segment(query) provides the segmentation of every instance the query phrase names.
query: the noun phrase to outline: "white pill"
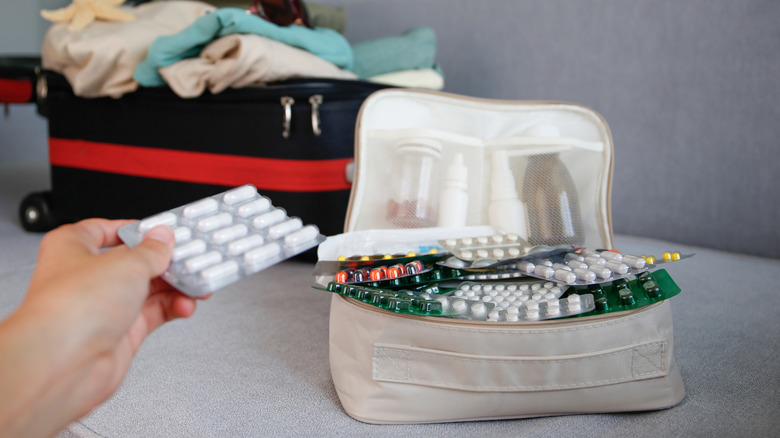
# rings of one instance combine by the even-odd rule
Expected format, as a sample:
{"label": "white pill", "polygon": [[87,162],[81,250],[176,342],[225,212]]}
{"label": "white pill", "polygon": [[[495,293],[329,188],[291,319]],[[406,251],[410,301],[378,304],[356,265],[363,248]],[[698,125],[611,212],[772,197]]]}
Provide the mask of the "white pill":
{"label": "white pill", "polygon": [[500,319],[500,310],[496,309],[493,309],[488,315],[487,320],[490,321],[499,321]]}
{"label": "white pill", "polygon": [[238,216],[245,218],[255,215],[267,210],[271,207],[271,203],[269,199],[263,197],[258,199],[254,200],[240,206],[237,211]]}
{"label": "white pill", "polygon": [[484,302],[491,302],[492,298],[494,298],[489,295],[484,295],[486,296],[482,296],[481,301]]}
{"label": "white pill", "polygon": [[506,320],[508,322],[515,322],[519,321],[519,315],[515,314],[511,315],[507,315]]}
{"label": "white pill", "polygon": [[511,285],[507,285],[507,290],[511,292],[513,292],[518,290],[518,286],[515,284],[509,284]]}
{"label": "white pill", "polygon": [[204,232],[209,232],[226,226],[231,224],[233,220],[233,216],[227,212],[219,213],[214,215],[206,217],[198,221],[197,227],[199,231]]}
{"label": "white pill", "polygon": [[280,245],[272,241],[271,243],[249,250],[244,255],[245,264],[252,265],[260,264],[276,258],[281,253],[281,249]]}
{"label": "white pill", "polygon": [[455,296],[460,297],[464,296],[467,291],[461,290],[457,290],[452,294]]}
{"label": "white pill", "polygon": [[468,290],[470,291],[466,291],[464,295],[466,297],[474,297],[476,294],[477,293],[473,290]]}
{"label": "white pill", "polygon": [[612,272],[611,270],[601,266],[595,265],[593,265],[589,267],[589,269],[596,274],[599,278],[606,279],[610,278],[612,276]]}
{"label": "white pill", "polygon": [[552,267],[555,269],[560,269],[568,271],[572,271],[572,268],[567,265],[559,263],[555,263]]}
{"label": "white pill", "polygon": [[[548,302],[547,313],[547,314],[552,316],[556,316],[560,314],[560,307],[558,306],[550,306]],[[552,301],[556,303],[558,302],[556,301]]]}
{"label": "white pill", "polygon": [[520,306],[518,305],[511,305],[506,309],[508,316],[509,314],[513,314],[515,315],[519,313]]}
{"label": "white pill", "polygon": [[233,260],[229,260],[219,264],[208,268],[202,271],[200,275],[202,280],[208,282],[212,282],[224,279],[238,273],[239,267],[237,263]]}
{"label": "white pill", "polygon": [[486,303],[478,302],[471,305],[471,312],[472,316],[477,317],[484,317],[487,313],[487,306],[484,304]]}
{"label": "white pill", "polygon": [[587,269],[589,265],[581,261],[576,260],[572,260],[568,262],[568,264],[571,268],[578,269]]}
{"label": "white pill", "polygon": [[476,240],[478,244],[483,245],[487,244],[489,240],[489,237],[487,236],[478,236]]}
{"label": "white pill", "polygon": [[188,240],[192,237],[192,232],[190,228],[186,227],[177,227],[174,231],[175,242],[178,244],[184,242]]}
{"label": "white pill", "polygon": [[285,211],[281,209],[277,208],[270,212],[261,215],[257,217],[253,220],[253,226],[257,229],[263,229],[278,223],[285,219],[286,215]]}
{"label": "white pill", "polygon": [[483,290],[488,292],[493,290],[493,289],[492,285],[488,284],[484,285],[484,288],[482,285],[478,284],[474,284],[473,286],[472,284],[471,290],[477,291],[481,291]]}
{"label": "white pill", "polygon": [[572,294],[567,298],[568,302],[568,307],[573,310],[575,309],[579,309],[581,304],[580,297],[578,294]]}
{"label": "white pill", "polygon": [[556,284],[552,282],[547,282],[542,286],[546,289],[550,289],[556,286]]}
{"label": "white pill", "polygon": [[150,217],[145,219],[140,222],[138,227],[140,233],[144,234],[153,228],[160,225],[165,225],[171,227],[177,224],[177,217],[174,213],[170,212],[165,212]]}
{"label": "white pill", "polygon": [[590,266],[596,265],[601,266],[605,266],[607,261],[607,260],[600,257],[585,257],[584,263],[588,264]]}
{"label": "white pill", "polygon": [[248,234],[248,227],[244,224],[237,224],[232,226],[215,231],[212,236],[212,242],[216,244],[221,244],[232,241],[245,236]]}
{"label": "white pill", "polygon": [[505,236],[506,240],[510,242],[516,242],[520,240],[520,238],[518,234],[511,233],[506,235]]}
{"label": "white pill", "polygon": [[228,254],[233,256],[241,254],[251,249],[261,245],[265,243],[265,239],[260,235],[254,234],[247,237],[231,242],[228,246],[227,250]]}
{"label": "white pill", "polygon": [[206,251],[207,245],[203,240],[198,239],[175,247],[172,254],[172,261],[174,262],[204,253]]}
{"label": "white pill", "polygon": [[459,256],[461,259],[468,260],[472,260],[474,257],[474,255],[472,251],[468,250],[462,250],[459,252]]}
{"label": "white pill", "polygon": [[461,241],[463,245],[472,245],[473,243],[473,239],[469,237],[465,237],[464,239],[463,237]]}
{"label": "white pill", "polygon": [[515,258],[520,256],[521,252],[519,248],[515,247],[511,247],[507,249],[507,253],[510,258]]}
{"label": "white pill", "polygon": [[450,305],[450,300],[445,296],[437,296],[439,297],[434,298],[442,304],[442,309],[445,310],[450,310],[451,306]]}
{"label": "white pill", "polygon": [[549,300],[553,300],[557,298],[555,294],[551,292],[548,293],[544,295],[544,299]]}
{"label": "white pill", "polygon": [[468,306],[465,300],[461,299],[457,299],[459,300],[455,300],[452,304],[452,310],[460,314],[464,314],[468,310]]}
{"label": "white pill", "polygon": [[609,251],[603,251],[599,253],[600,257],[604,258],[605,259],[617,262],[621,262],[623,258],[623,255],[617,252]]}
{"label": "white pill", "polygon": [[478,249],[476,253],[477,257],[480,258],[487,258],[489,254],[487,250],[483,249]]}
{"label": "white pill", "polygon": [[510,303],[511,303],[517,300],[518,299],[517,296],[511,295],[505,297],[505,302]]}
{"label": "white pill", "polygon": [[560,287],[552,287],[554,288],[550,289],[550,293],[557,298],[561,296],[563,293],[563,289]]}
{"label": "white pill", "polygon": [[237,203],[246,201],[253,198],[257,193],[256,188],[250,185],[246,185],[228,191],[224,193],[222,200],[225,204],[229,205],[233,205]]}
{"label": "white pill", "polygon": [[552,261],[545,259],[539,259],[534,262],[538,265],[549,266],[547,267],[552,267],[553,263]]}
{"label": "white pill", "polygon": [[499,244],[503,242],[504,240],[504,236],[500,234],[496,234],[492,236],[491,235],[491,240],[495,243]]}
{"label": "white pill", "polygon": [[493,297],[493,302],[498,303],[500,303],[504,301],[505,299],[506,298],[500,295],[496,295],[498,296]]}
{"label": "white pill", "polygon": [[319,229],[314,225],[308,225],[297,231],[291,233],[285,237],[285,243],[287,247],[297,247],[312,241],[312,240],[316,239],[319,234]]}
{"label": "white pill", "polygon": [[517,263],[517,269],[522,272],[528,274],[533,273],[536,266],[532,263],[528,261],[521,261]]}
{"label": "white pill", "polygon": [[630,269],[628,265],[620,262],[614,261],[608,261],[605,266],[607,268],[619,274],[619,275],[623,275],[629,272],[629,268]]}
{"label": "white pill", "polygon": [[539,311],[537,310],[526,309],[526,318],[531,319],[535,319],[539,318]]}
{"label": "white pill", "polygon": [[564,259],[568,262],[572,261],[573,260],[580,261],[580,262],[584,260],[584,257],[575,253],[569,253],[565,254]]}
{"label": "white pill", "polygon": [[543,296],[542,294],[533,294],[530,299],[533,301],[538,301],[542,300]]}
{"label": "white pill", "polygon": [[453,238],[449,238],[444,241],[444,245],[448,248],[452,248],[456,246],[457,244],[457,240]]}
{"label": "white pill", "polygon": [[530,310],[538,310],[539,308],[539,303],[536,301],[528,301],[530,302],[526,303],[526,308]]}
{"label": "white pill", "polygon": [[505,252],[503,249],[499,248],[494,248],[492,251],[492,256],[496,259],[503,259],[505,256]]}
{"label": "white pill", "polygon": [[217,251],[210,251],[210,252],[197,256],[193,257],[189,259],[184,262],[184,266],[187,271],[191,273],[195,273],[200,271],[207,267],[222,262],[222,255]]}
{"label": "white pill", "polygon": [[531,290],[533,291],[537,291],[543,288],[543,287],[542,283],[535,283],[531,285]]}
{"label": "white pill", "polygon": [[595,281],[596,277],[596,273],[590,270],[586,269],[579,268],[575,268],[573,272],[576,274],[578,279],[587,282],[591,282]]}
{"label": "white pill", "polygon": [[215,199],[211,198],[207,198],[188,205],[183,209],[182,214],[185,218],[191,219],[195,218],[217,211],[218,207],[218,203]]}
{"label": "white pill", "polygon": [[524,284],[519,286],[519,290],[522,292],[527,292],[525,291],[531,290],[531,288],[528,284]]}
{"label": "white pill", "polygon": [[278,239],[290,233],[301,229],[303,226],[301,219],[297,218],[292,218],[281,223],[274,225],[268,229],[268,237],[271,239]]}
{"label": "white pill", "polygon": [[643,269],[646,265],[646,261],[644,258],[631,255],[625,255],[622,261],[628,265],[632,268],[637,269]]}
{"label": "white pill", "polygon": [[534,270],[534,274],[540,277],[545,278],[551,278],[555,275],[555,271],[552,267],[541,265],[537,265],[535,269]]}

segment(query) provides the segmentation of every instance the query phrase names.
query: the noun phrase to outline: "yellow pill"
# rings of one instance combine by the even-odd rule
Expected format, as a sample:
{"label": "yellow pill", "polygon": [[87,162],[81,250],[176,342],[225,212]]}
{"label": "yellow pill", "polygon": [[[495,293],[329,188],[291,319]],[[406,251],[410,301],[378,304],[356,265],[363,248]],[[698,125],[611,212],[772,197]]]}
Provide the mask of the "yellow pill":
{"label": "yellow pill", "polygon": [[407,252],[407,257],[413,257],[417,255],[413,252],[409,252],[408,254]]}
{"label": "yellow pill", "polygon": [[652,256],[646,256],[648,257],[644,257],[648,264],[655,265],[656,263],[656,259]]}
{"label": "yellow pill", "polygon": [[429,252],[429,254],[437,254],[438,252],[436,248],[432,248]]}
{"label": "yellow pill", "polygon": [[670,252],[667,252],[663,253],[663,258],[665,262],[669,262],[672,260],[672,256]]}
{"label": "yellow pill", "polygon": [[342,255],[343,256],[338,256],[337,260],[340,261],[346,261],[346,257]]}
{"label": "yellow pill", "polygon": [[675,252],[671,254],[671,259],[675,261],[679,261],[681,259],[681,255],[679,252]]}
{"label": "yellow pill", "polygon": [[368,256],[361,256],[360,259],[361,261],[365,261],[370,260],[370,257]]}
{"label": "yellow pill", "polygon": [[394,257],[390,254],[385,254],[383,257],[383,259],[390,259]]}

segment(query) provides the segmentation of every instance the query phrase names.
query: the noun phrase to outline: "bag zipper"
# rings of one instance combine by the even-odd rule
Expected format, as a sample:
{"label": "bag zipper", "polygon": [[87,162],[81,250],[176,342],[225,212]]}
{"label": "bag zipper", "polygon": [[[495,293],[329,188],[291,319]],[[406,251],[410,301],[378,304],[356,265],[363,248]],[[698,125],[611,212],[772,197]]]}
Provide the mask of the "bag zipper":
{"label": "bag zipper", "polygon": [[499,322],[479,321],[431,316],[427,316],[396,313],[381,309],[369,304],[350,297],[346,297],[342,295],[338,295],[339,298],[346,300],[347,304],[356,306],[372,312],[381,313],[389,316],[412,319],[412,320],[437,324],[454,324],[478,327],[527,328],[538,328],[553,325],[557,327],[562,327],[582,325],[586,325],[596,321],[606,321],[618,319],[646,311],[661,305],[665,301],[662,301],[643,307],[623,311],[604,314],[593,315],[579,318],[553,319],[537,321],[508,322],[504,321]]}
{"label": "bag zipper", "polygon": [[[290,96],[282,96],[280,100],[283,110],[282,137],[286,139],[290,137],[292,118],[292,107],[295,103],[295,99]],[[318,137],[321,135],[321,131],[319,109],[324,100],[323,95],[319,94],[311,95],[308,100],[311,106],[311,125],[314,136]]]}

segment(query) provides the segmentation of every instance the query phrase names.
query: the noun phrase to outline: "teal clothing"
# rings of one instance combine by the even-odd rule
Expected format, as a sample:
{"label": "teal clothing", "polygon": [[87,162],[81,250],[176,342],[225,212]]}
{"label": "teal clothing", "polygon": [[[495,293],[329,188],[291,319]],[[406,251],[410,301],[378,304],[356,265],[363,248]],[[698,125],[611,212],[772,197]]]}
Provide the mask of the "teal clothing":
{"label": "teal clothing", "polygon": [[222,8],[196,19],[194,23],[177,34],[159,37],[152,43],[146,57],[136,68],[133,78],[141,85],[146,87],[163,86],[167,82],[158,74],[158,68],[165,67],[183,59],[197,57],[207,44],[220,37],[232,34],[258,34],[310,52],[344,69],[351,70],[354,64],[352,48],[344,36],[334,30],[326,28],[311,29],[304,26],[281,27],[238,8]]}
{"label": "teal clothing", "polygon": [[382,74],[405,70],[435,68],[435,59],[437,40],[435,32],[430,27],[416,27],[399,36],[387,37],[354,44],[352,48],[354,55],[354,66],[352,70],[356,75],[362,78],[367,78]]}

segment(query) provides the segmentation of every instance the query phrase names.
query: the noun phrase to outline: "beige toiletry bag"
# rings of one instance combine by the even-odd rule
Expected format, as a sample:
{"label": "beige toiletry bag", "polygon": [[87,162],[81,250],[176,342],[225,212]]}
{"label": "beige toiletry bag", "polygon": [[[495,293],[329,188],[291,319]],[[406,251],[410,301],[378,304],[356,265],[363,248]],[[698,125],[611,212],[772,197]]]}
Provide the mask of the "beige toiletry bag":
{"label": "beige toiletry bag", "polygon": [[[670,300],[631,310],[585,317],[526,322],[489,322],[395,313],[334,293],[330,313],[330,364],[335,388],[346,412],[360,421],[372,423],[416,423],[518,418],[538,416],[661,409],[680,403],[686,393],[674,357],[673,327]],[[613,151],[611,135],[604,119],[584,106],[554,102],[485,100],[435,92],[394,89],[378,91],[366,100],[358,117],[355,154],[355,176],[344,232],[396,229],[400,235],[413,228],[491,226],[506,233],[517,233],[533,245],[574,245],[589,248],[612,248],[610,197]]]}

